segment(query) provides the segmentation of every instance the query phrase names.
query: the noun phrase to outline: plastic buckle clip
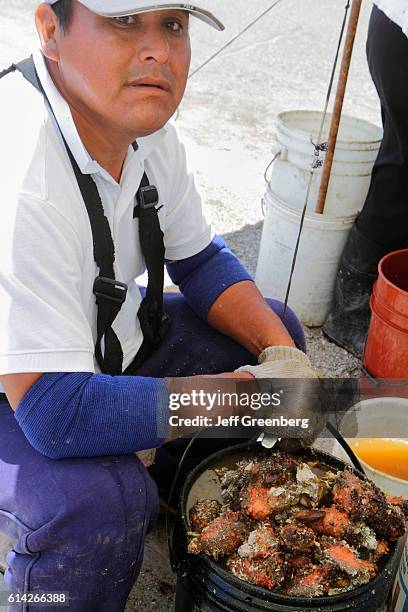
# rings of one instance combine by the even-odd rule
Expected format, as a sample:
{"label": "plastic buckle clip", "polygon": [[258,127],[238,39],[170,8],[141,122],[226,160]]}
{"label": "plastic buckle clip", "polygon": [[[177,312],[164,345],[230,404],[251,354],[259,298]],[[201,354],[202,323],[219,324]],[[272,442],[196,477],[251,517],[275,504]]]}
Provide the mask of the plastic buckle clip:
{"label": "plastic buckle clip", "polygon": [[120,282],[116,280],[105,277],[98,276],[94,282],[93,288],[93,292],[97,298],[101,298],[118,303],[122,305],[126,299],[128,287],[127,284]]}
{"label": "plastic buckle clip", "polygon": [[140,207],[144,209],[154,208],[158,203],[159,198],[157,188],[153,185],[149,185],[144,187],[141,187],[139,191],[140,195]]}

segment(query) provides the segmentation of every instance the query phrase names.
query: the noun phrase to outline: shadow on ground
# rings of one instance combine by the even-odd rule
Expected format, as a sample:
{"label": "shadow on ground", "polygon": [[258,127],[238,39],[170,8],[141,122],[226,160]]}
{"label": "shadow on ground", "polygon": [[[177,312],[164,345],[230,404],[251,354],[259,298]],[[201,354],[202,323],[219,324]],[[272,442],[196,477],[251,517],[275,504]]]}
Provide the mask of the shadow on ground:
{"label": "shadow on ground", "polygon": [[260,242],[261,240],[263,222],[259,222],[253,225],[246,225],[238,230],[232,232],[226,233],[222,236],[230,248],[235,253],[242,263],[251,274],[255,275]]}

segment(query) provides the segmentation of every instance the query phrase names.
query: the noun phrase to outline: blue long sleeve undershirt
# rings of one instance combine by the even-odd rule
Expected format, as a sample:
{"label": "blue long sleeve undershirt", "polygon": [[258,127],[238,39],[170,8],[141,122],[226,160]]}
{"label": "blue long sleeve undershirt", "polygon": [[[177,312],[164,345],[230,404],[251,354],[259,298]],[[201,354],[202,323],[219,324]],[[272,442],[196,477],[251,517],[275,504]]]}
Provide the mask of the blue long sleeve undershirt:
{"label": "blue long sleeve undershirt", "polygon": [[211,307],[220,295],[229,287],[239,282],[246,281],[253,281],[252,277],[245,269],[234,254],[230,250],[221,237],[215,236],[209,246],[195,256],[179,261],[167,262],[166,266],[170,277],[174,283],[178,285],[186,300],[195,312],[201,319],[206,320]]}
{"label": "blue long sleeve undershirt", "polygon": [[20,403],[15,413],[15,417],[29,442],[38,452],[52,459],[124,454],[160,446],[169,434],[169,400],[167,388],[164,380],[144,377],[130,377],[126,376],[114,377],[102,374],[82,373],[46,373],[31,387]]}

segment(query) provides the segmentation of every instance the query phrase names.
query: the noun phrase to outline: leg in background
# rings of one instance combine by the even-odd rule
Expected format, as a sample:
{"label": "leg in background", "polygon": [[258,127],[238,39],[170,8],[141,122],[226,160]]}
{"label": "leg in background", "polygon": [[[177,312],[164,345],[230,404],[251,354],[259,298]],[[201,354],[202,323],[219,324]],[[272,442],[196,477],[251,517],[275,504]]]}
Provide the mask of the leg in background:
{"label": "leg in background", "polygon": [[383,12],[374,5],[370,21],[367,45],[367,55],[370,71],[380,99],[384,131],[383,140],[373,169],[369,191],[362,211],[351,231],[342,256],[335,286],[333,302],[324,330],[327,337],[358,357],[362,355],[371,317],[369,301],[377,275],[378,262],[388,253],[408,246],[408,39],[399,27],[385,16]]}
{"label": "leg in background", "polygon": [[399,26],[392,22],[378,8],[374,6],[370,22],[367,44],[367,55],[370,71],[380,99],[384,133],[378,156],[373,169],[369,192],[362,211],[357,221],[357,227],[367,239],[385,248],[388,253],[408,246],[408,117],[407,113],[408,103],[408,39]]}

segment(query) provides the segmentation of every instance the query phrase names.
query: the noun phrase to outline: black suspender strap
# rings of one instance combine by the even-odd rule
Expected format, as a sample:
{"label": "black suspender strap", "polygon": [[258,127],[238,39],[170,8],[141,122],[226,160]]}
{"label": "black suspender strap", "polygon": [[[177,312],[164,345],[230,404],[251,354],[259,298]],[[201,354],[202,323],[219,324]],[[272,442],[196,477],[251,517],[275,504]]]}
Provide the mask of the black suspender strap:
{"label": "black suspender strap", "polygon": [[143,342],[135,358],[123,374],[133,375],[137,369],[146,359],[163,341],[170,327],[171,319],[163,310],[164,259],[165,251],[162,233],[158,217],[158,196],[157,189],[149,184],[146,174],[144,174],[137,195],[137,206],[134,211],[134,217],[139,217],[139,235],[148,275],[148,282],[146,294],[139,308],[138,315],[143,335]]}
{"label": "black suspender strap", "polygon": [[[97,335],[95,347],[95,356],[102,372],[113,375],[122,375],[123,361],[123,351],[119,340],[112,327],[114,321],[119,312],[127,294],[127,285],[116,280],[114,271],[115,249],[109,225],[96,184],[91,176],[82,173],[60,130],[80,190],[88,213],[92,232],[94,257],[100,273],[95,280],[93,290],[96,297],[97,311]],[[139,217],[139,236],[148,274],[148,283],[146,295],[141,304],[138,315],[143,335],[143,342],[137,354],[124,374],[134,374],[137,369],[162,342],[170,326],[171,320],[163,311],[164,255],[163,234],[160,227],[157,208],[158,196],[156,187],[150,185],[145,172],[136,196],[138,205],[135,209],[134,217]],[[43,96],[50,111],[56,119],[48,100],[39,80],[32,57],[30,57],[16,65],[12,64],[9,68],[0,73],[0,78],[17,69]],[[105,346],[104,354],[102,350],[102,339]]]}
{"label": "black suspender strap", "polygon": [[[93,243],[94,259],[99,269],[99,276],[95,279],[93,289],[96,298],[97,310],[97,336],[95,346],[95,356],[102,372],[117,375],[122,373],[123,352],[120,342],[112,327],[112,325],[126,298],[127,292],[127,285],[115,280],[114,266],[115,254],[114,245],[108,221],[106,217],[98,190],[94,181],[90,175],[82,174],[78,165],[67,144],[65,143],[70,160],[84,201],[87,209],[93,236]],[[101,344],[104,339],[105,350],[103,355]]]}

